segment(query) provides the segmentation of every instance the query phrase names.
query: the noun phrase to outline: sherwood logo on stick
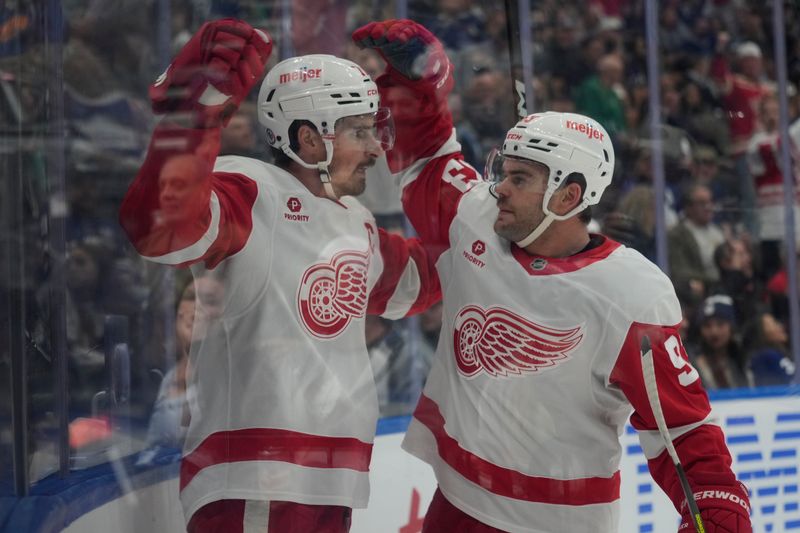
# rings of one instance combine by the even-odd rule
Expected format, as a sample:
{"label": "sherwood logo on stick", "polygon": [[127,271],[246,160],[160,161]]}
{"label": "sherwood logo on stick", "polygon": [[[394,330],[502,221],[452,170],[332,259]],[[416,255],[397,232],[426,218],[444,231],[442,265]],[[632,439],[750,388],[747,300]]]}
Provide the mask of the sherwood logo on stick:
{"label": "sherwood logo on stick", "polygon": [[280,74],[279,81],[280,84],[288,83],[292,81],[296,81],[305,82],[309,79],[317,79],[321,77],[322,69],[318,68],[314,69],[310,69],[307,67],[302,67],[298,70],[297,70]]}
{"label": "sherwood logo on stick", "polygon": [[596,139],[603,140],[605,135],[592,126],[584,123],[579,123],[575,121],[567,120],[566,123],[566,128],[581,132],[586,134],[588,138],[592,139]]}

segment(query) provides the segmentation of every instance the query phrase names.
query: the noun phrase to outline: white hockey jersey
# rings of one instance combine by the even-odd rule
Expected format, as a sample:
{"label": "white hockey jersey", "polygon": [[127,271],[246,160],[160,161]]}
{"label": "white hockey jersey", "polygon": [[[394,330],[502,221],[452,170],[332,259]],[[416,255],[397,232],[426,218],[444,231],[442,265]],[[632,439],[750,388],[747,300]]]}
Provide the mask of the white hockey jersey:
{"label": "white hockey jersey", "polygon": [[[780,165],[781,150],[780,134],[776,133],[756,132],[750,141],[747,150],[747,163],[755,185],[759,226],[759,237],[763,240],[783,240],[785,233],[783,173]],[[795,210],[796,234],[800,233],[800,211],[797,204],[800,197],[797,187],[800,176],[800,120],[793,122],[789,129],[790,153],[795,185]]]}
{"label": "white hockey jersey", "polygon": [[402,174],[405,211],[430,250],[440,252],[436,265],[441,277],[444,306],[443,323],[435,362],[402,446],[433,466],[442,493],[452,504],[484,523],[506,531],[545,533],[556,531],[617,531],[620,488],[620,435],[629,416],[639,436],[653,476],[679,509],[683,496],[648,403],[641,370],[641,339],[647,334],[653,347],[658,385],[666,419],[693,486],[721,483],[736,486],[721,428],[712,423],[710,407],[696,370],[690,365],[680,339],[681,310],[670,280],[641,254],[604,237],[594,236],[598,246],[565,259],[533,257],[492,231],[498,210],[488,186],[462,159],[453,137],[437,153],[414,164]]}
{"label": "white hockey jersey", "polygon": [[371,214],[350,196],[336,202],[314,196],[291,174],[260,161],[239,157],[218,157],[208,188],[193,197],[207,199],[202,215],[186,227],[161,230],[151,222],[158,214],[158,174],[174,154],[198,153],[214,162],[215,151],[201,148],[216,131],[157,130],[145,164],[128,192],[121,210],[120,220],[140,253],[150,260],[171,265],[191,265],[195,276],[211,276],[218,288],[210,295],[198,294],[199,302],[213,316],[207,332],[191,353],[191,416],[180,475],[181,498],[187,521],[201,506],[219,499],[289,500],[302,503],[366,507],[369,492],[368,471],[378,412],[376,393],[365,342],[364,317],[367,311],[394,319],[422,309],[438,298],[438,279],[426,262],[419,243],[379,231]]}

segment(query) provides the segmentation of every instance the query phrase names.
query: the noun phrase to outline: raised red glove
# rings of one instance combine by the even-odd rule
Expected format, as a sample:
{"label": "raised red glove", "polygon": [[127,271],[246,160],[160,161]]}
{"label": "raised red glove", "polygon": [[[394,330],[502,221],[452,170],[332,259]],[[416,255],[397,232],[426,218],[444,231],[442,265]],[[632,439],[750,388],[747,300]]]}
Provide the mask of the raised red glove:
{"label": "raised red glove", "polygon": [[167,69],[150,88],[149,93],[154,113],[188,113],[195,127],[216,127],[224,125],[262,75],[272,49],[272,40],[265,31],[253,29],[248,23],[234,19],[224,19],[205,23],[184,46]]}
{"label": "raised red glove", "polygon": [[440,41],[425,27],[413,21],[405,19],[393,19],[384,21],[370,23],[354,31],[352,36],[353,41],[362,48],[371,48],[376,50],[391,67],[410,80],[426,79],[438,83],[450,74],[450,63]]}
{"label": "raised red glove", "polygon": [[[737,487],[725,486],[706,487],[694,493],[706,533],[752,533],[752,527],[749,515],[750,507],[746,489],[741,484]],[[695,532],[694,520],[689,513],[688,506],[684,504],[682,511],[682,522],[678,529],[678,533],[691,533]]]}

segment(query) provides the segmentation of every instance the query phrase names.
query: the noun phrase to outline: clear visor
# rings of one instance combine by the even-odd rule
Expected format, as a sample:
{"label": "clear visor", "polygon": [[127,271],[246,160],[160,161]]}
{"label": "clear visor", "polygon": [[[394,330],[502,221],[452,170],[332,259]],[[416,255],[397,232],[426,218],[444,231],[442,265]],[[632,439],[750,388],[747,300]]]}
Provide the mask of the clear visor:
{"label": "clear visor", "polygon": [[336,134],[341,135],[354,142],[362,144],[364,148],[374,143],[378,143],[383,151],[389,150],[393,147],[395,139],[395,128],[390,109],[382,106],[374,113],[342,118],[336,123]]}
{"label": "clear visor", "polygon": [[487,159],[484,174],[484,179],[493,185],[493,189],[507,178],[512,180],[516,187],[525,187],[528,191],[544,193],[547,186],[549,175],[549,168],[542,163],[518,157],[504,155],[498,148],[493,148]]}

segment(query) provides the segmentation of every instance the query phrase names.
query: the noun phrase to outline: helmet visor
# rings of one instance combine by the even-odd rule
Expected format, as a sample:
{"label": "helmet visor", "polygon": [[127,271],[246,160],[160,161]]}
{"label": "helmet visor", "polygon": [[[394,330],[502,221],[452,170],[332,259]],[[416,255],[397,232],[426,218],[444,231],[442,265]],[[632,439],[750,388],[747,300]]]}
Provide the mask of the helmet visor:
{"label": "helmet visor", "polygon": [[377,143],[383,151],[389,150],[393,147],[395,139],[395,130],[390,108],[381,107],[374,113],[345,117],[338,120],[336,124],[336,135],[340,135],[355,143],[361,143],[364,148]]}
{"label": "helmet visor", "polygon": [[498,148],[494,148],[487,158],[484,174],[484,179],[492,184],[494,188],[508,178],[515,187],[522,188],[530,192],[544,193],[547,187],[549,175],[549,168],[542,163],[518,157],[504,155]]}

